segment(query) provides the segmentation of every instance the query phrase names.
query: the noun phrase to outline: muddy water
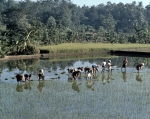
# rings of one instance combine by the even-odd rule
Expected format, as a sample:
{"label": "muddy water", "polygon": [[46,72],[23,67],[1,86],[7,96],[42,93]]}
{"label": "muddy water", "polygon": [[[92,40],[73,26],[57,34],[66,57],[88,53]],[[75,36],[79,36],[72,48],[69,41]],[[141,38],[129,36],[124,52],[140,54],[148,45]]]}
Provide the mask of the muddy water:
{"label": "muddy water", "polygon": [[[150,63],[149,58],[133,57],[128,57],[129,62],[126,71],[121,72],[121,67],[124,57],[110,57],[108,58],[84,59],[84,60],[79,59],[73,60],[51,61],[51,59],[33,59],[12,61],[1,63],[0,86],[0,115],[2,119],[39,119],[43,118],[48,119],[128,119],[149,119],[150,101],[149,102],[150,96],[149,92],[150,88]],[[101,73],[102,68],[99,68],[99,72],[95,75],[91,81],[86,80],[86,76],[83,71],[81,75],[76,81],[68,81],[68,75],[67,68],[73,67],[73,68],[90,66],[95,63],[101,65],[104,59],[106,59],[106,61],[110,60],[113,65],[113,69],[112,72],[105,71],[104,73]],[[15,76],[18,72],[23,74],[28,73],[32,73],[31,82],[21,82],[21,84],[17,84]],[[43,68],[45,72],[45,80],[38,81],[37,73],[39,68]],[[134,66],[139,62],[145,62],[145,67],[138,73]]]}

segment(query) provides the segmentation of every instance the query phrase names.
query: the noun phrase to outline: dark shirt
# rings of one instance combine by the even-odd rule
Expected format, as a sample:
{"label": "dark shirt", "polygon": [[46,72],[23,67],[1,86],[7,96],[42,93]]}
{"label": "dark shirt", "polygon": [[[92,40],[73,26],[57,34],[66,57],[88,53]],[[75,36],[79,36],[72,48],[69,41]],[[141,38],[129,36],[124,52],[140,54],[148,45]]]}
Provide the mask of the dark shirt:
{"label": "dark shirt", "polygon": [[92,68],[98,68],[98,65],[94,64],[93,66],[92,64]]}

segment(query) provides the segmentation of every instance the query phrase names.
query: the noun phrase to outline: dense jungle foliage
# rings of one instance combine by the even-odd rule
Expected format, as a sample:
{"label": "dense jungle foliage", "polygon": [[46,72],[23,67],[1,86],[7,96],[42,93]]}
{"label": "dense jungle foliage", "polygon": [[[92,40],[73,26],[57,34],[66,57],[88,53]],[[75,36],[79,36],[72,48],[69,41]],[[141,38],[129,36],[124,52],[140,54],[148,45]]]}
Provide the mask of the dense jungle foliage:
{"label": "dense jungle foliage", "polygon": [[40,52],[37,46],[42,45],[52,45],[64,43],[85,42],[100,43],[98,42],[113,43],[145,43],[150,44],[150,31],[149,33],[150,25],[150,5],[143,7],[142,2],[136,3],[135,1],[128,4],[124,4],[121,2],[117,4],[109,2],[105,5],[100,3],[99,5],[95,6],[78,6],[69,0],[43,0],[35,1],[27,0],[23,1],[5,0],[0,0],[0,47],[1,55],[8,55],[31,54],[35,54]]}

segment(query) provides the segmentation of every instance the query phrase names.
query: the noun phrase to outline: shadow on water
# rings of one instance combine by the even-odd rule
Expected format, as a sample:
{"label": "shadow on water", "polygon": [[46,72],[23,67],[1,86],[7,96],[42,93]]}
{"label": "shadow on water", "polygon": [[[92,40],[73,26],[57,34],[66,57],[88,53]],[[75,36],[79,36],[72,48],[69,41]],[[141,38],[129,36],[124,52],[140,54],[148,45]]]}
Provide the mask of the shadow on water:
{"label": "shadow on water", "polygon": [[116,50],[112,50],[111,49],[110,54],[117,56],[126,56],[133,57],[131,56],[138,57],[143,57],[147,58],[150,57],[150,52],[146,52],[136,51],[124,51],[118,50],[114,51]]}

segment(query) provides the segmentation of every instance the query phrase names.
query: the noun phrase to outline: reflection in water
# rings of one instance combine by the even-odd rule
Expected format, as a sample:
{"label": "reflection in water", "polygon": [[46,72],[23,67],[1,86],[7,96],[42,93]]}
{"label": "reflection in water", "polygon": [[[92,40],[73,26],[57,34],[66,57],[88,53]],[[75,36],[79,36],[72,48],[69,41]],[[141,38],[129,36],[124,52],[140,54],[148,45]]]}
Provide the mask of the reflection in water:
{"label": "reflection in water", "polygon": [[71,80],[73,80],[72,73],[69,73],[68,76],[68,81]]}
{"label": "reflection in water", "polygon": [[36,70],[39,62],[39,59],[22,59],[20,60],[12,60],[6,63],[7,67],[8,67],[9,71],[11,71],[15,68],[17,67],[22,73],[24,70],[25,70],[29,72],[33,71],[35,68]]}
{"label": "reflection in water", "polygon": [[16,91],[19,92],[23,92],[24,91],[23,86],[24,85],[17,84]]}
{"label": "reflection in water", "polygon": [[23,92],[25,88],[25,90],[31,90],[31,87],[30,82],[25,82],[25,84],[23,84],[23,85],[18,83],[16,89],[17,92]]}
{"label": "reflection in water", "polygon": [[94,81],[87,81],[86,85],[87,87],[88,88],[92,90],[93,92],[94,90]]}
{"label": "reflection in water", "polygon": [[[62,69],[65,69],[67,67],[71,67],[78,61],[77,59],[71,60],[65,60],[61,61],[60,59],[60,61],[56,60],[57,61],[52,61],[48,59],[47,60],[41,59],[22,59],[20,60],[12,60],[8,62],[4,63],[0,63],[1,64],[0,73],[1,73],[3,69],[7,67],[10,70],[8,71],[12,71],[17,68],[16,67],[21,71],[27,70],[26,71],[31,73],[33,70],[36,71],[37,71],[38,68],[41,67],[41,64],[39,67],[40,61],[42,64],[42,67],[51,69],[55,71],[56,71],[58,67]],[[149,62],[150,59],[146,58],[136,57],[128,57],[128,58],[130,61],[128,65],[129,67],[138,62]],[[87,59],[83,59],[81,63],[83,62],[84,65],[84,62],[92,63],[90,65],[94,63],[99,64],[105,60],[101,58],[89,59],[89,57],[87,61]],[[111,61],[115,63],[117,63],[118,66],[122,65],[122,60],[124,60],[124,57],[120,57],[116,58],[112,58]]]}
{"label": "reflection in water", "polygon": [[78,92],[79,93],[80,92],[79,85],[81,85],[81,83],[77,84],[77,81],[74,81],[72,85],[72,89]]}
{"label": "reflection in water", "polygon": [[[92,80],[94,75],[94,74],[91,74],[90,71],[87,75],[86,73],[87,77],[86,75],[86,80]],[[95,75],[96,75],[97,74],[95,74]]]}
{"label": "reflection in water", "polygon": [[112,72],[110,70],[108,73],[107,81],[109,84],[112,76]]}
{"label": "reflection in water", "polygon": [[[23,72],[23,74],[28,73],[32,73],[33,75],[32,79],[35,81],[29,83],[32,88],[30,92],[29,87],[24,85],[23,81],[21,85],[17,85],[15,78],[13,78],[16,71],[8,72],[7,67],[6,70],[2,70],[2,75],[0,84],[1,90],[1,103],[2,105],[0,109],[1,111],[1,119],[9,118],[11,114],[16,119],[20,117],[31,118],[31,119],[40,118],[42,114],[42,116],[49,119],[56,119],[61,117],[68,118],[77,117],[83,119],[100,119],[98,118],[107,119],[112,117],[121,118],[128,118],[134,119],[143,117],[143,119],[149,119],[149,109],[150,111],[149,101],[150,95],[148,94],[150,89],[149,75],[150,69],[148,66],[147,69],[137,75],[137,71],[135,74],[135,67],[133,67],[133,59],[129,63],[126,74],[121,72],[119,66],[121,66],[122,62],[119,63],[120,58],[116,59],[111,59],[114,64],[117,64],[117,67],[113,67],[114,69],[111,77],[106,70],[103,74],[98,72],[98,78],[100,81],[93,79],[94,83],[90,82],[87,83],[86,79],[84,77],[80,80],[74,82],[74,80],[69,83],[67,82],[68,74],[61,74],[63,69],[59,70],[61,64],[65,67],[65,72],[69,65],[67,61],[61,63],[56,62],[57,71],[53,71],[51,67],[52,67],[48,61],[40,61],[39,65],[36,69],[34,73],[26,71]],[[60,80],[47,81],[39,81],[38,83],[37,72],[40,65],[45,71],[45,75],[47,80],[51,80],[50,78],[55,76],[56,72],[60,76]],[[88,61],[85,63],[81,64],[81,62],[75,61],[78,63],[73,64],[75,68],[79,66],[89,66],[95,62],[97,63],[103,61],[101,59],[96,62],[94,58],[90,65]],[[126,84],[122,79],[124,76],[128,78]],[[145,83],[136,82],[140,79],[137,77],[141,77],[140,80],[147,82]],[[19,113],[11,110],[19,109]],[[107,80],[110,81],[109,85],[102,85],[107,84]],[[45,103],[39,103],[39,100],[43,101]],[[47,113],[46,109],[52,110]],[[78,84],[83,82],[83,84],[81,85]],[[24,100],[22,103],[23,98],[28,100]],[[7,78],[10,80],[3,80]],[[33,106],[37,108],[32,109]],[[30,65],[26,66],[30,68]],[[143,74],[143,77],[139,76]],[[116,80],[112,80],[113,77]],[[46,83],[44,88],[44,82]],[[12,88],[15,91],[11,91]],[[45,91],[42,94],[40,92]],[[12,103],[18,101],[18,103]],[[51,96],[51,99],[48,97]],[[51,70],[51,72],[47,71]],[[42,95],[47,94],[49,95]],[[38,94],[36,92],[40,93]]]}
{"label": "reflection in water", "polygon": [[140,75],[139,72],[136,76],[136,80],[140,82],[143,82],[142,75]]}
{"label": "reflection in water", "polygon": [[[15,60],[11,61],[1,64],[0,73],[1,75],[0,80],[6,82],[6,81],[2,79],[6,79],[14,78],[14,73],[15,75],[18,73],[26,74],[26,73],[30,74],[30,72],[33,76],[31,77],[35,78],[36,75],[37,77],[38,69],[43,68],[45,71],[45,75],[47,79],[51,79],[52,75],[53,77],[55,73],[60,74],[60,79],[66,79],[66,75],[62,75],[61,73],[63,69],[64,71],[65,72],[68,67],[75,67],[73,68],[82,67],[80,66],[84,67],[89,66],[90,68],[92,64],[99,64],[105,60],[101,58],[93,59],[89,59],[89,57],[87,61],[87,59],[77,60],[67,60],[65,62],[62,58],[62,61],[56,61],[40,59],[35,59],[19,60]],[[108,58],[113,62],[115,67],[113,67],[115,72],[120,69],[119,66],[122,66],[122,60],[125,58],[123,57],[120,57],[116,58]],[[97,77],[95,76],[93,77],[94,81],[96,78],[97,80],[102,78],[104,80],[102,80],[104,85],[105,83],[105,79],[108,84],[111,80],[111,74],[108,74],[108,78],[106,72],[104,72],[105,74],[102,74],[102,76],[101,78],[101,73],[97,73]],[[135,70],[135,66],[133,67],[134,62],[135,62],[134,57],[128,57],[129,61],[130,61],[128,65],[129,68],[126,70],[131,71],[132,71],[130,68],[134,68]],[[143,61],[144,63],[144,59],[147,59],[147,62],[150,61],[148,58],[138,58],[139,60],[136,59],[136,61]],[[122,73],[124,82],[126,82],[126,74],[121,72]],[[67,79],[72,80],[72,77],[70,73]],[[145,65],[148,67],[149,69],[150,65],[150,64]],[[12,80],[8,80],[7,82],[12,82]],[[79,77],[82,81],[82,77],[83,76]],[[53,70],[54,68],[55,70],[55,71]],[[113,77],[115,75],[114,73]],[[107,58],[106,60],[108,60]],[[106,74],[106,78],[105,77]],[[101,68],[102,70],[102,67]]]}
{"label": "reflection in water", "polygon": [[29,90],[31,90],[31,87],[30,82],[25,82],[24,87],[24,89]]}
{"label": "reflection in water", "polygon": [[37,88],[39,91],[39,92],[43,92],[43,87],[45,87],[45,83],[43,79],[42,81],[39,81],[39,84]]}
{"label": "reflection in water", "polygon": [[127,81],[126,72],[122,72],[124,82],[126,82]]}
{"label": "reflection in water", "polygon": [[102,82],[104,86],[106,84],[105,77],[105,73],[102,73]]}

